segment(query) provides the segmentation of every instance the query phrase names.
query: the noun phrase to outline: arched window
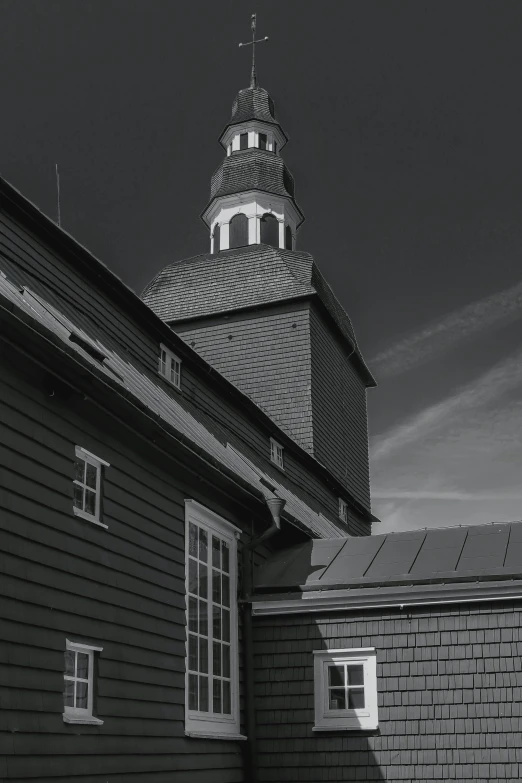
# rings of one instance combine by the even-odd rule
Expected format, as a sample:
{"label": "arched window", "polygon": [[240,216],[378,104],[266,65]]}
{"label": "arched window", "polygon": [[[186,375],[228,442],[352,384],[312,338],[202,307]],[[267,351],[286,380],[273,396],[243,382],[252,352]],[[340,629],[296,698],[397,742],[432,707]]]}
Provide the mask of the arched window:
{"label": "arched window", "polygon": [[279,224],[277,219],[272,214],[266,213],[261,218],[260,243],[271,245],[275,247],[279,247]]}
{"label": "arched window", "polygon": [[229,243],[230,248],[235,248],[248,245],[248,219],[243,213],[239,213],[232,218],[229,225],[230,238]]}
{"label": "arched window", "polygon": [[220,251],[220,225],[216,224],[213,235],[213,253],[219,253]]}
{"label": "arched window", "polygon": [[285,248],[288,249],[293,249],[293,240],[291,228],[288,224],[285,229]]}

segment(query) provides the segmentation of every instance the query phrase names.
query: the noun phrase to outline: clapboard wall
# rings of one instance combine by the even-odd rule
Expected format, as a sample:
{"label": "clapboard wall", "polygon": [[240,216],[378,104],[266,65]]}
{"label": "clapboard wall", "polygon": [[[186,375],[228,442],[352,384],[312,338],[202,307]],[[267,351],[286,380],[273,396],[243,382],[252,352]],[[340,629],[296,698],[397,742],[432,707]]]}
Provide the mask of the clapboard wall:
{"label": "clapboard wall", "polygon": [[[174,458],[168,463],[143,442],[136,442],[112,419],[80,396],[67,394],[58,384],[52,396],[46,374],[35,365],[18,366],[12,350],[2,349],[0,388],[0,525],[2,540],[0,735],[0,779],[23,781],[49,781],[78,778],[82,783],[132,780],[225,783],[243,780],[241,744],[184,737],[185,606],[184,567],[184,499],[194,498],[244,529],[254,515],[217,486],[207,495]],[[102,726],[68,725],[62,721],[65,638],[104,647],[98,662],[97,715],[105,721]],[[108,531],[73,515],[72,488],[75,445],[81,445],[110,463],[105,474],[103,507]]]}
{"label": "clapboard wall", "polygon": [[[286,783],[290,781],[401,781],[409,783],[452,781],[480,783],[518,783],[522,777],[522,664],[522,602],[496,602],[456,606],[361,612],[264,617],[254,617],[255,659],[255,698],[258,733],[259,783]],[[372,647],[377,649],[377,672],[379,725],[378,732],[313,732],[314,710],[313,650]]]}
{"label": "clapboard wall", "polygon": [[[117,352],[140,369],[157,377],[159,341],[168,342],[163,325],[141,301],[94,259],[61,235],[52,225],[41,226],[43,218],[22,211],[4,194],[0,182],[0,269],[17,285],[26,286],[43,297],[80,327],[94,340],[98,339],[110,350]],[[242,448],[258,466],[277,477],[315,510],[337,521],[339,489],[297,450],[293,450],[291,441],[285,442],[285,472],[280,474],[270,461],[270,436],[278,437],[278,430],[267,417],[260,417],[258,409],[217,376],[209,377],[207,366],[201,366],[191,349],[185,349],[183,368],[183,395],[172,391],[177,401],[200,420],[213,434]],[[370,525],[365,514],[350,508],[348,532],[355,535],[370,533]],[[171,347],[180,353],[180,346],[177,340]],[[203,344],[195,347],[205,357]]]}

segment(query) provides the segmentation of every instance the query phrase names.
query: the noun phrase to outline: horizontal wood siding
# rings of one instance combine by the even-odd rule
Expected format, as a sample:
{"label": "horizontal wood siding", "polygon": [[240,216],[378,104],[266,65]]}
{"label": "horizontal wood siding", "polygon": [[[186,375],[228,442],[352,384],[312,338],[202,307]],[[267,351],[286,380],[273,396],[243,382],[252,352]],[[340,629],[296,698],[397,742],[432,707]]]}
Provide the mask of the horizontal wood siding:
{"label": "horizontal wood siding", "polygon": [[312,353],[312,408],[314,432],[314,452],[317,459],[326,466],[357,500],[366,508],[370,509],[367,408],[365,388],[349,360],[347,350],[314,306],[310,311],[310,326]]}
{"label": "horizontal wood siding", "polygon": [[[286,783],[292,781],[399,781],[414,783],[470,780],[474,783],[518,782],[522,777],[520,742],[522,731],[522,674],[520,663],[522,652],[522,612],[521,603],[501,603],[446,608],[413,608],[406,612],[394,611],[328,615],[254,618],[255,660],[255,700],[257,721],[260,783]],[[314,712],[313,650],[376,647],[379,715],[379,727],[377,732],[313,732]]]}
{"label": "horizontal wood siding", "polygon": [[[211,498],[180,480],[162,456],[151,462],[145,450],[128,448],[117,425],[85,402],[85,418],[41,387],[37,368],[28,367],[25,378],[5,363],[6,353],[0,354],[0,527],[2,539],[0,615],[3,623],[0,644],[0,779],[42,781],[79,779],[83,781],[130,780],[229,783],[243,781],[241,743],[191,739],[184,736],[184,672],[185,668],[184,499],[191,496],[241,526],[246,521],[216,488]],[[98,662],[97,713],[105,722],[102,726],[74,726],[62,722],[65,638],[103,646]],[[72,514],[73,454],[78,443],[110,463],[104,477],[104,521],[109,527],[107,531]]]}

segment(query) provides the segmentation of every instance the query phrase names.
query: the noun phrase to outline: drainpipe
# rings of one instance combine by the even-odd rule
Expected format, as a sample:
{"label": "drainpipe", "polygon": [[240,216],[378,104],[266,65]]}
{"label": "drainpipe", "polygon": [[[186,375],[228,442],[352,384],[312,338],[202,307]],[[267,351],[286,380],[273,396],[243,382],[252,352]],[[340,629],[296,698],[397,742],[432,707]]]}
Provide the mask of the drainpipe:
{"label": "drainpipe", "polygon": [[257,783],[257,764],[256,727],[254,697],[253,635],[252,618],[252,610],[253,552],[260,545],[278,532],[281,526],[281,513],[287,501],[275,496],[265,500],[272,517],[272,524],[264,533],[254,538],[243,547],[243,595],[241,599],[243,606],[243,631],[244,653],[245,689],[247,742],[246,755],[246,782]]}

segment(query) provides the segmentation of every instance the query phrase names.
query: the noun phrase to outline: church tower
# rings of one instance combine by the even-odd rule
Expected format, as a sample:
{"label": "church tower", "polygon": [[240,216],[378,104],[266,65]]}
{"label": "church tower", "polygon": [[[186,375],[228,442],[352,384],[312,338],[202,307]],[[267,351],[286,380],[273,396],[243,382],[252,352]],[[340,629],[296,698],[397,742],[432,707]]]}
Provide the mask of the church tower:
{"label": "church tower", "polygon": [[267,91],[257,85],[254,63],[250,87],[240,90],[233,103],[231,117],[220,137],[224,158],[211,178],[210,199],[201,216],[209,231],[209,253],[175,262],[159,272],[143,291],[142,299],[207,361],[257,403],[292,440],[325,467],[354,512],[355,532],[369,532],[370,504],[366,388],[376,385],[360,353],[350,319],[323,277],[310,254],[296,250],[298,229],[304,218],[295,198],[294,181],[280,154],[288,138],[276,118],[274,103]]}

